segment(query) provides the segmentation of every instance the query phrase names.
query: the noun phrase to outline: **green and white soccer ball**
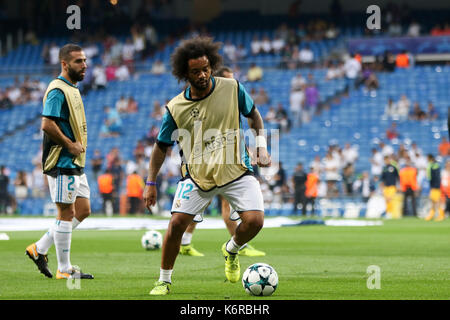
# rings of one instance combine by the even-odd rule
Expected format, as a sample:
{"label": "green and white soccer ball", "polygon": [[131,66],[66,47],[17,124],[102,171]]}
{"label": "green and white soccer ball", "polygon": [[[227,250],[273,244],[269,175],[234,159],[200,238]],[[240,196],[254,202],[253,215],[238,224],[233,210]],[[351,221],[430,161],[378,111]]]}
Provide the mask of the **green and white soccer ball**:
{"label": "green and white soccer ball", "polygon": [[163,238],[161,233],[155,230],[149,230],[142,236],[141,241],[142,247],[147,250],[156,250],[161,248],[162,246],[162,242]]}
{"label": "green and white soccer ball", "polygon": [[245,290],[248,294],[256,296],[270,296],[276,289],[278,285],[278,277],[277,273],[274,268],[267,264],[263,263],[255,263],[247,268],[244,273],[242,279],[242,283]]}

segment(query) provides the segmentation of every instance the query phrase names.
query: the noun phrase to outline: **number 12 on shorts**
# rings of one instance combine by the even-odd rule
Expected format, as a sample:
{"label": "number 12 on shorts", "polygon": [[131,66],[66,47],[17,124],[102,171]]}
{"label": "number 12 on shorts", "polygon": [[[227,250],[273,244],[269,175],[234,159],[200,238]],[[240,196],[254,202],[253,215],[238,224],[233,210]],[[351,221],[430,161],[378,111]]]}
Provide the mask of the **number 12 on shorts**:
{"label": "number 12 on shorts", "polygon": [[191,191],[193,190],[193,184],[186,182],[182,183],[180,183],[179,189],[177,194],[177,198],[180,199],[185,199],[189,200],[189,196],[187,194]]}

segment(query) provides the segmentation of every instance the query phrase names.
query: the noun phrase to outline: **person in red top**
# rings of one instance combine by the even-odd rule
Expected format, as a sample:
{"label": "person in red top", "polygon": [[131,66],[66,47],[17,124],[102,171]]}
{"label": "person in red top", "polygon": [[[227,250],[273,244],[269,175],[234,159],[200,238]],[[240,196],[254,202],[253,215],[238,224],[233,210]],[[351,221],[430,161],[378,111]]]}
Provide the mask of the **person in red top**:
{"label": "person in red top", "polygon": [[404,195],[403,204],[403,216],[407,215],[407,204],[408,198],[411,198],[412,206],[412,212],[413,216],[417,216],[417,211],[415,194],[419,188],[417,181],[417,169],[411,165],[411,161],[409,157],[407,157],[405,162],[405,167],[401,169],[399,173],[400,183],[400,188]]}
{"label": "person in red top", "polygon": [[305,183],[306,190],[305,191],[306,201],[305,206],[308,206],[308,204],[311,204],[311,214],[314,214],[315,202],[315,200],[318,194],[318,189],[319,177],[316,171],[312,168],[311,169],[310,173],[308,173],[306,182]]}
{"label": "person in red top", "polygon": [[446,137],[443,137],[440,144],[439,143],[438,151],[439,149],[439,154],[444,157],[449,156],[450,156],[450,143],[447,139]]}
{"label": "person in red top", "polygon": [[127,195],[130,207],[129,213],[135,214],[141,211],[142,203],[142,196],[145,185],[144,181],[142,177],[138,175],[136,171],[135,171],[127,177],[126,186],[127,191]]}
{"label": "person in red top", "polygon": [[397,55],[396,60],[396,66],[399,68],[408,68],[410,65],[409,57],[406,51],[405,50],[403,51]]}

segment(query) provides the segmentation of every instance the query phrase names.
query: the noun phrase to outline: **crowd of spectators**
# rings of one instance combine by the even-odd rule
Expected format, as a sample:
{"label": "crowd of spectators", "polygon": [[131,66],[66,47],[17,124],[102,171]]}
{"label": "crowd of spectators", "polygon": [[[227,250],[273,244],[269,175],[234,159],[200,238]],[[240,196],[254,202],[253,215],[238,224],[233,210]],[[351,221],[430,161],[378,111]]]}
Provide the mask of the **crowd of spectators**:
{"label": "crowd of spectators", "polygon": [[405,94],[401,94],[399,101],[395,101],[390,97],[385,107],[383,118],[388,119],[402,121],[409,120],[418,121],[431,120],[429,121],[435,120],[439,118],[439,114],[433,102],[428,100],[427,106],[425,110],[421,108],[420,104],[416,100],[413,104]]}
{"label": "crowd of spectators", "polygon": [[32,79],[28,76],[25,76],[22,82],[16,77],[13,84],[3,89],[0,88],[0,110],[10,109],[16,105],[25,105],[31,103],[37,103],[41,102],[46,90],[46,84],[38,79]]}

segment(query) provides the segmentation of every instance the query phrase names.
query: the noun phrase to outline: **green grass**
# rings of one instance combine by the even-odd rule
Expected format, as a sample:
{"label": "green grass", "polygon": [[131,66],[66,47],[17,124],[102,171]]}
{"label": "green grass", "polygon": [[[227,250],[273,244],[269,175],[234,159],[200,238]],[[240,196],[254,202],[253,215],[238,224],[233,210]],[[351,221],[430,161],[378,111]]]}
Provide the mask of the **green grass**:
{"label": "green grass", "polygon": [[[450,299],[450,221],[426,223],[422,220],[405,218],[401,220],[385,220],[383,226],[369,227],[350,227],[310,226],[263,229],[252,243],[257,248],[267,252],[267,256],[260,258],[241,257],[241,274],[251,263],[264,262],[273,266],[279,274],[279,286],[273,296],[264,299],[299,300],[322,299]],[[38,272],[34,264],[24,255],[25,247],[39,238],[44,232],[8,232],[10,241],[0,241],[0,299],[184,299],[188,300],[231,299],[262,299],[247,295],[240,282],[232,284],[224,281],[224,261],[220,251],[221,244],[228,239],[226,230],[205,230],[199,229],[195,232],[193,243],[198,250],[205,253],[205,257],[193,257],[179,256],[176,261],[171,295],[161,297],[150,297],[148,293],[159,276],[161,251],[144,251],[140,245],[140,238],[145,231],[88,231],[78,230],[73,233],[71,256],[72,263],[95,275],[95,280],[82,280],[80,290],[68,290],[65,280],[48,279]],[[378,265],[381,270],[381,289],[369,290],[366,285],[368,276],[366,270],[369,265]],[[53,247],[49,253],[51,270],[55,273],[57,267],[55,251]]]}

